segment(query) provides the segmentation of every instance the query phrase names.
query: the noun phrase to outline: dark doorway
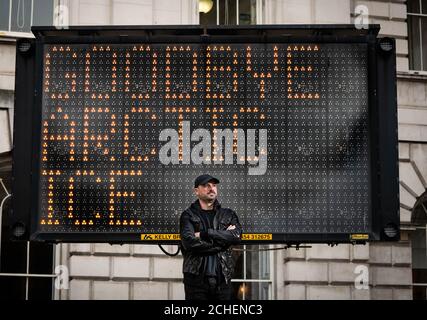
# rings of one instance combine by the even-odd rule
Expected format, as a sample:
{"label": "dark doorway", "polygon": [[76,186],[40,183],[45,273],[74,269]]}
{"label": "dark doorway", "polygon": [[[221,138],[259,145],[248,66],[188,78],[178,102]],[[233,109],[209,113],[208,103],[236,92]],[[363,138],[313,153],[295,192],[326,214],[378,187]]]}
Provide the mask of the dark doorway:
{"label": "dark doorway", "polygon": [[412,264],[413,286],[413,300],[427,300],[427,191],[418,198],[412,213],[412,221],[415,225],[416,229],[411,235],[412,253]]}
{"label": "dark doorway", "polygon": [[[8,223],[8,217],[11,207],[11,200],[9,197],[4,203],[2,219],[1,247],[0,264],[0,273],[25,274],[28,267],[28,273],[33,274],[53,274],[53,247],[51,244],[39,243],[31,243],[24,241],[11,241],[10,227]],[[26,277],[8,276],[0,275],[0,300],[9,300],[14,299],[23,300],[27,298],[30,300],[48,300],[52,299],[52,290],[53,278],[29,278],[27,283]],[[12,157],[11,152],[0,153],[0,177],[9,193],[11,188]],[[7,194],[2,185],[0,183],[0,203]],[[29,264],[27,265],[27,252]]]}

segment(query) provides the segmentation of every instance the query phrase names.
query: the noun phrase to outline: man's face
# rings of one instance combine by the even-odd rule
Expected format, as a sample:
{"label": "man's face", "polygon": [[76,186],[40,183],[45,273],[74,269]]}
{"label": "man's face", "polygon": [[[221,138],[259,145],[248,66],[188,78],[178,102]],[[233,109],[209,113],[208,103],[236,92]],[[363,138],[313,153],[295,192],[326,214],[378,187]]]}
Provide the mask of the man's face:
{"label": "man's face", "polygon": [[217,195],[217,187],[216,183],[212,182],[209,182],[203,185],[200,185],[196,188],[194,188],[194,191],[197,197],[201,200],[209,201],[213,201],[216,199]]}

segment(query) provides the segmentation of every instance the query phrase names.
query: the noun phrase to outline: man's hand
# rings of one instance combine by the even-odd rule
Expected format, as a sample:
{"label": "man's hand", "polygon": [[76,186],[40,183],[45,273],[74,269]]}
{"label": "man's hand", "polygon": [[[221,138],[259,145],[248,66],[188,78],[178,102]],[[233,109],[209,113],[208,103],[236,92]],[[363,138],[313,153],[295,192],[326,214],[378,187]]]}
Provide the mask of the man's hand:
{"label": "man's hand", "polygon": [[[235,225],[232,225],[228,226],[226,230],[233,230],[237,227]],[[195,236],[196,238],[200,238],[200,232],[195,232]]]}

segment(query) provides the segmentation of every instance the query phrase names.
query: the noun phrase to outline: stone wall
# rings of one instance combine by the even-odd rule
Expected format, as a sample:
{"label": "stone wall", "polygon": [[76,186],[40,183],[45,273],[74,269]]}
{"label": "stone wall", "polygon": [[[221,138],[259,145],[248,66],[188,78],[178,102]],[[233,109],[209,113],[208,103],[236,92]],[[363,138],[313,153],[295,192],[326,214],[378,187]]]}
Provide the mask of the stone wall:
{"label": "stone wall", "polygon": [[15,41],[3,39],[3,41],[0,36],[0,153],[10,151],[12,148],[13,116],[13,105],[15,65]]}
{"label": "stone wall", "polygon": [[[278,261],[280,271],[280,264],[284,264],[284,269],[282,279],[284,286],[278,293],[278,299],[331,299],[335,300],[364,299],[412,299],[411,250],[408,242],[403,241],[395,244],[387,244],[381,243],[361,245],[355,245],[341,244],[335,247],[317,244],[310,248],[290,249],[278,254],[282,257]],[[366,266],[368,273],[368,289],[356,289],[355,281],[360,271],[355,268],[359,266]]]}
{"label": "stone wall", "polygon": [[[184,294],[182,280],[182,256],[174,257],[169,257],[164,254],[157,245],[120,245],[98,244],[62,244],[60,249],[63,253],[63,259],[60,263],[68,266],[71,279],[69,290],[61,290],[58,294],[59,299],[123,299],[127,300],[150,299],[184,299]],[[165,245],[164,249],[172,253],[176,251],[177,246]]]}

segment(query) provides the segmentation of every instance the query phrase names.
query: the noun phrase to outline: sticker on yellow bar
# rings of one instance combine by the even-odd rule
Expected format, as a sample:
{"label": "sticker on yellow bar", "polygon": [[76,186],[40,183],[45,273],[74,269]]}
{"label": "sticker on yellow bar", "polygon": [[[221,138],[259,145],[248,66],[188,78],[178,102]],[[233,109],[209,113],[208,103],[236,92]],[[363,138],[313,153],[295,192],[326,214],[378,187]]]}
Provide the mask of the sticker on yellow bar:
{"label": "sticker on yellow bar", "polygon": [[243,234],[242,236],[242,240],[272,240],[272,234],[263,234],[259,233],[261,234]]}
{"label": "sticker on yellow bar", "polygon": [[169,240],[180,240],[180,234],[141,234],[141,238],[140,239],[144,241],[153,241],[164,240],[162,241]]}
{"label": "sticker on yellow bar", "polygon": [[369,238],[369,234],[351,234],[350,237],[351,240],[368,240]]}

